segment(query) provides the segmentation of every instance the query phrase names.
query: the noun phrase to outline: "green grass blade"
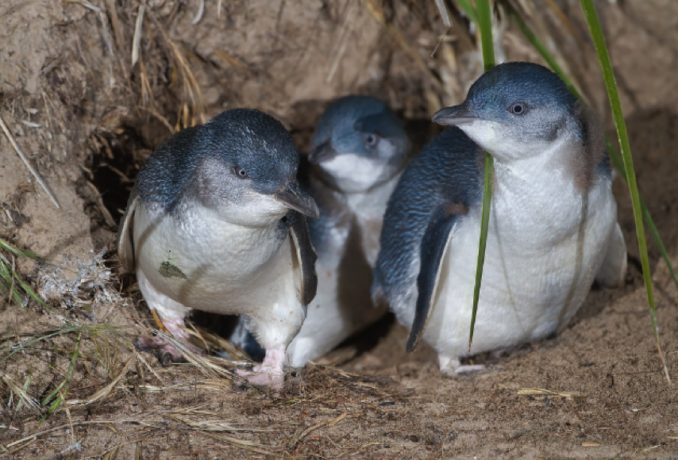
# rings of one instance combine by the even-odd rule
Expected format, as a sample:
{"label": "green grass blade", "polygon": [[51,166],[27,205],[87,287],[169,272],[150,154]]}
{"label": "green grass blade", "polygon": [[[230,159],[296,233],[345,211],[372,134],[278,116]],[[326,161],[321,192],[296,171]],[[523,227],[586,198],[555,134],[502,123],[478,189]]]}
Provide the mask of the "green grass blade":
{"label": "green grass blade", "polygon": [[588,24],[595,47],[597,52],[605,83],[617,133],[631,198],[639,248],[642,268],[653,331],[666,377],[670,383],[670,379],[659,341],[659,336],[648,255],[643,222],[643,215],[626,127],[613,70],[605,40],[596,11],[591,0],[580,0],[581,5]]}
{"label": "green grass blade", "polygon": [[[58,385],[56,389],[46,397],[42,404],[44,405],[48,404],[53,397],[59,393],[64,386],[66,386],[66,388],[62,395],[66,395],[69,389],[68,385],[72,379],[75,363],[79,355],[79,348],[82,336],[82,331],[78,335],[71,358],[69,368],[67,374],[62,382]],[[61,394],[50,407],[48,414],[50,414],[54,412],[62,402]]]}
{"label": "green grass blade", "polygon": [[474,24],[478,25],[479,22],[477,13],[470,0],[455,0],[455,2],[464,13]]}
{"label": "green grass blade", "polygon": [[484,194],[483,199],[480,237],[477,265],[476,270],[472,313],[469,338],[469,352],[471,348],[477,311],[485,257],[487,238],[488,234],[492,192],[491,181],[492,183],[492,171],[493,165],[491,156],[486,152],[485,158]]}
{"label": "green grass blade", "polygon": [[481,36],[482,52],[485,72],[491,69],[495,66],[494,45],[492,35],[492,21],[489,0],[478,0],[477,3],[478,25],[480,30]]}
{"label": "green grass blade", "polygon": [[[14,271],[7,260],[0,255],[0,289],[10,297],[14,299],[18,305],[21,305],[21,297],[17,288],[20,287],[26,294],[32,298],[44,308],[45,304],[29,285],[23,281],[21,277]],[[3,249],[15,255],[29,258],[39,260],[39,256],[29,251],[19,249],[14,247],[0,238],[0,249]]]}
{"label": "green grass blade", "polygon": [[[533,31],[529,28],[520,15],[515,10],[511,9],[510,14],[511,18],[534,48],[535,48],[553,71],[557,73],[567,86],[570,92],[580,100],[581,95],[572,82],[543,43],[539,39]],[[668,268],[675,286],[678,290],[678,277],[676,277],[672,263],[664,244],[649,211],[641,198],[641,206],[643,209],[643,216],[664,261]],[[608,138],[606,147],[608,154],[617,168],[622,174],[623,179],[628,182],[625,172],[623,162],[619,153],[609,140]]]}
{"label": "green grass blade", "polygon": [[10,252],[16,255],[22,256],[38,260],[41,258],[39,256],[29,251],[19,249],[12,246],[5,241],[0,238],[0,249],[5,249]]}
{"label": "green grass blade", "polygon": [[[483,198],[481,227],[475,281],[471,322],[469,334],[469,350],[471,349],[477,312],[482,279],[488,233],[492,194],[491,183],[493,168],[493,163],[492,158],[486,151],[485,158],[484,193]],[[481,39],[484,67],[486,72],[495,66],[494,47],[492,36],[491,9],[488,0],[477,0],[478,23],[481,35]]]}
{"label": "green grass blade", "polygon": [[17,305],[21,305],[22,300],[21,296],[16,288],[16,286],[8,264],[7,265],[1,256],[0,258],[0,290],[7,295],[9,299],[14,301]]}
{"label": "green grass blade", "polygon": [[20,285],[24,292],[36,301],[40,305],[44,307],[46,305],[42,299],[37,295],[29,285],[25,283],[17,273],[10,267],[10,271],[16,282]]}

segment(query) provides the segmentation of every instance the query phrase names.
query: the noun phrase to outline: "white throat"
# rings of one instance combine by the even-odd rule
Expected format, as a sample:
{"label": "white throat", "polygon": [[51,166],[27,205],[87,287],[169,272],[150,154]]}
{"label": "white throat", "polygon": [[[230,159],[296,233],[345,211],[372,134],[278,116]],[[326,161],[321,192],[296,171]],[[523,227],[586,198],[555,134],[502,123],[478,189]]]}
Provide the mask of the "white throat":
{"label": "white throat", "polygon": [[525,159],[529,157],[542,156],[550,150],[557,149],[559,145],[567,144],[573,141],[572,137],[564,135],[558,136],[554,141],[540,140],[532,140],[526,143],[524,138],[516,135],[502,123],[486,120],[479,119],[459,126],[474,142],[493,155],[497,160],[509,162],[509,161]]}
{"label": "white throat", "polygon": [[379,182],[383,181],[390,167],[381,160],[375,160],[354,154],[339,154],[332,159],[321,164],[322,169],[333,177],[338,187],[343,191],[349,193],[353,193],[366,192]]}

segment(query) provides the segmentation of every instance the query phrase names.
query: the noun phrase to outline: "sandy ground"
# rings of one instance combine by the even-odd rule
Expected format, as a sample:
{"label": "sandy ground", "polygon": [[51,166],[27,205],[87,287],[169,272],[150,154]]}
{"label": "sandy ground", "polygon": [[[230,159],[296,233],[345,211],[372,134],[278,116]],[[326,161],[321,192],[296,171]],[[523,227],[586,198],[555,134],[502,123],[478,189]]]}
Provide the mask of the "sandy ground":
{"label": "sandy ground", "polygon": [[[352,92],[379,95],[403,116],[420,146],[433,132],[425,120],[440,107],[458,102],[482,68],[471,37],[459,26],[433,59],[429,56],[442,29],[432,2],[342,2],[226,2],[218,15],[216,2],[205,2],[205,15],[193,26],[199,2],[149,1],[140,27],[139,62],[131,64],[139,5],[137,1],[62,2],[58,0],[7,0],[0,7],[0,115],[56,195],[62,208],[58,210],[34,181],[3,136],[0,140],[0,238],[48,257],[50,262],[36,265],[17,259],[19,271],[50,300],[50,307],[0,305],[0,458],[212,459],[217,458],[678,458],[678,409],[675,386],[668,385],[652,338],[627,191],[619,179],[615,185],[620,220],[629,248],[629,271],[624,287],[614,290],[595,288],[569,327],[559,337],[525,346],[516,355],[494,359],[481,355],[472,361],[487,364],[487,371],[453,379],[440,375],[433,350],[422,345],[413,355],[404,352],[406,331],[389,316],[317,364],[290,374],[285,391],[269,393],[234,382],[228,373],[186,364],[162,368],[151,355],[133,353],[130,340],[153,324],[131,276],[119,277],[116,259],[108,252],[133,179],[147,156],[177,128],[199,122],[229,107],[248,106],[270,111],[286,123],[303,149],[321,111],[333,97]],[[621,90],[640,188],[671,256],[678,256],[678,220],[674,205],[678,197],[678,158],[673,152],[678,130],[678,93],[674,91],[678,64],[678,6],[669,0],[598,3]],[[577,1],[558,1],[569,22],[565,25],[549,10],[537,5],[530,24],[558,44],[564,64],[611,129],[603,88]],[[662,345],[671,378],[678,381],[678,293],[653,244],[650,248]],[[539,59],[511,27],[504,31],[502,47],[510,59]],[[49,416],[48,407],[61,395],[66,402]],[[27,405],[32,400],[47,404],[41,408]],[[212,359],[221,366],[233,367],[228,361]]]}

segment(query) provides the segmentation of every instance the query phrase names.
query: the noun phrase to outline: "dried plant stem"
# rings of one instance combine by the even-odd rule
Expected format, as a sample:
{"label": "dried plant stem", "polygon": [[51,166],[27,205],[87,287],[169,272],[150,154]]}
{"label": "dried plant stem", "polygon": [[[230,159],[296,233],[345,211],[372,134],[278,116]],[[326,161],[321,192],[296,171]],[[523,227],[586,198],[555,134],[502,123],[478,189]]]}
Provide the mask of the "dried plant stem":
{"label": "dried plant stem", "polygon": [[57,208],[61,208],[54,194],[38,172],[30,163],[22,150],[18,145],[11,132],[0,115],[0,126],[12,146],[33,176],[50,198]]}

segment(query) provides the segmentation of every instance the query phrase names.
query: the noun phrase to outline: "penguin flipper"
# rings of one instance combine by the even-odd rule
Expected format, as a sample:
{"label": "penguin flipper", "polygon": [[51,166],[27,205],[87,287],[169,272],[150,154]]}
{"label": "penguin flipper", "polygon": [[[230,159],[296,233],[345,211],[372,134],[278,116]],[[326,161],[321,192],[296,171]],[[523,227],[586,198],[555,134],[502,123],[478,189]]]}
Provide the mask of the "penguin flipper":
{"label": "penguin flipper", "polygon": [[116,240],[116,247],[119,259],[124,269],[129,272],[135,271],[135,256],[133,236],[133,221],[136,208],[140,201],[136,185],[135,185],[130,194],[127,208],[122,218],[120,223]]}
{"label": "penguin flipper", "polygon": [[430,220],[421,242],[420,259],[420,269],[417,279],[418,295],[416,303],[415,317],[408,338],[406,348],[408,352],[412,352],[417,346],[422,337],[432,310],[435,294],[437,290],[444,254],[450,240],[453,228],[460,214],[467,212],[466,206],[460,205],[443,205],[434,212]]}
{"label": "penguin flipper", "polygon": [[308,306],[315,297],[318,283],[315,265],[317,259],[317,255],[311,241],[308,225],[305,217],[296,211],[290,211],[287,216],[289,224],[290,232],[296,253],[298,263],[301,269],[301,286],[300,301],[304,306]]}
{"label": "penguin flipper", "polygon": [[610,239],[603,263],[596,276],[596,280],[602,285],[606,287],[617,287],[622,285],[627,271],[627,250],[623,234],[618,223],[617,223]]}

